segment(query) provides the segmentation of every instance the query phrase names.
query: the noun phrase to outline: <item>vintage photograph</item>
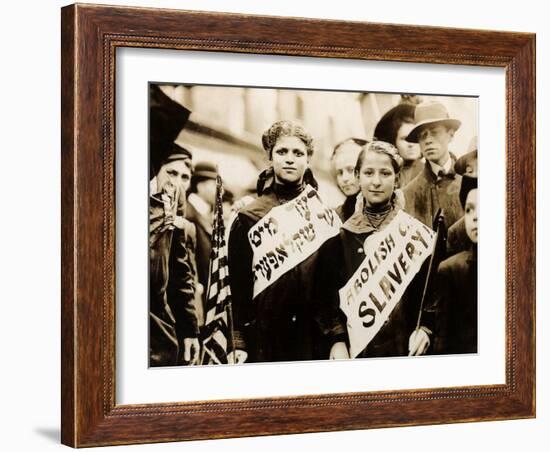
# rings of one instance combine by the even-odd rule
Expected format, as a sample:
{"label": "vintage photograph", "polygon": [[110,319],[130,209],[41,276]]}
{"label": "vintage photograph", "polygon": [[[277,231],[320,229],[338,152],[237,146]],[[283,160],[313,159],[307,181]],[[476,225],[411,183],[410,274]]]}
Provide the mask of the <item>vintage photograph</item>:
{"label": "vintage photograph", "polygon": [[478,225],[478,98],[432,94],[331,91],[150,82],[149,87],[149,182],[149,236],[149,367],[331,360],[429,355],[470,354],[478,352],[478,270],[477,259]]}

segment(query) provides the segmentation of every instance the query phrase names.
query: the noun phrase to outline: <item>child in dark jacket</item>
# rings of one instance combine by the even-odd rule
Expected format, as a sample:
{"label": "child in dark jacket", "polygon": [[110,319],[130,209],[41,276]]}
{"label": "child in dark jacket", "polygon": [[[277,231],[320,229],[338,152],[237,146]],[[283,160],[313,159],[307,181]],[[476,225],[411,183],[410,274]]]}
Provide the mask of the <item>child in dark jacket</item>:
{"label": "child in dark jacket", "polygon": [[477,246],[478,234],[477,211],[477,178],[465,175],[462,180],[460,194],[460,199],[465,212],[464,219],[466,233],[471,243],[468,249],[451,256],[439,265],[437,277],[437,294],[435,314],[434,348],[432,353],[443,354],[477,353],[478,310],[477,285]]}
{"label": "child in dark jacket", "polygon": [[452,354],[477,353],[478,308],[477,297],[477,247],[478,233],[477,210],[477,178],[464,175],[462,179],[459,197],[465,213],[463,218],[466,233],[469,243],[468,249],[453,255],[445,260],[439,265],[436,277],[436,291],[433,303],[424,309],[423,320],[424,326],[414,332],[409,341],[409,352],[414,355],[426,353],[435,354]]}

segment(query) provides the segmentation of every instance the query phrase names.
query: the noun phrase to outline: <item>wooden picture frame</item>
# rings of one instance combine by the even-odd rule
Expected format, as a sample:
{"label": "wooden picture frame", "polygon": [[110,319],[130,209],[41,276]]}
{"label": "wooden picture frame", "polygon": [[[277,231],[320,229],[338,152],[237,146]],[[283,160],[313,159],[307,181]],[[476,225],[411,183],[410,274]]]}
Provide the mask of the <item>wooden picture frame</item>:
{"label": "wooden picture frame", "polygon": [[[62,443],[77,447],[387,427],[535,417],[535,34],[457,29],[152,9],[83,5],[76,4],[62,8],[62,378]],[[136,47],[427,63],[455,64],[506,68],[506,384],[499,385],[319,395],[205,402],[180,402],[140,405],[119,405],[115,404],[115,141],[115,52],[118,47]]]}

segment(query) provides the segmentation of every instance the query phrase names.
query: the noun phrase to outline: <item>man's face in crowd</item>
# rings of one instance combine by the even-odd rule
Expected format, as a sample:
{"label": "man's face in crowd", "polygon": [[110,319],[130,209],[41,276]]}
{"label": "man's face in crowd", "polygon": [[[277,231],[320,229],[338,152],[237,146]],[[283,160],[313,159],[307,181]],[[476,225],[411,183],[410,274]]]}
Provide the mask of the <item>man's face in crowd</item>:
{"label": "man's face in crowd", "polygon": [[307,148],[304,142],[296,136],[280,136],[272,150],[272,163],[276,181],[282,184],[297,184],[301,182],[308,165],[308,161]]}
{"label": "man's face in crowd", "polygon": [[197,190],[197,195],[207,202],[210,206],[214,206],[216,201],[216,181],[213,179],[209,179],[198,182],[196,186]]}
{"label": "man's face in crowd", "polygon": [[422,154],[427,160],[440,166],[444,165],[449,157],[449,144],[453,137],[454,131],[441,124],[436,125],[427,125],[421,128],[418,134],[418,140]]}
{"label": "man's face in crowd", "polygon": [[355,168],[358,156],[362,148],[357,144],[353,142],[347,142],[340,146],[337,150],[333,158],[333,164],[336,175],[337,184],[339,188],[345,196],[351,196],[357,194],[359,191],[359,184],[355,174]]}
{"label": "man's face in crowd", "polygon": [[398,129],[395,141],[395,145],[400,155],[403,159],[407,161],[416,160],[421,158],[421,154],[419,146],[417,143],[412,143],[405,140],[405,139],[409,134],[414,127],[414,124],[406,122],[404,122]]}
{"label": "man's face in crowd", "polygon": [[173,160],[162,165],[157,175],[157,188],[159,192],[168,190],[170,184],[177,189],[179,193],[185,193],[190,184],[191,174],[190,168],[184,160]]}
{"label": "man's face in crowd", "polygon": [[478,239],[477,209],[477,189],[472,189],[468,194],[465,204],[465,216],[464,214],[466,232],[468,236],[473,243],[477,243]]}

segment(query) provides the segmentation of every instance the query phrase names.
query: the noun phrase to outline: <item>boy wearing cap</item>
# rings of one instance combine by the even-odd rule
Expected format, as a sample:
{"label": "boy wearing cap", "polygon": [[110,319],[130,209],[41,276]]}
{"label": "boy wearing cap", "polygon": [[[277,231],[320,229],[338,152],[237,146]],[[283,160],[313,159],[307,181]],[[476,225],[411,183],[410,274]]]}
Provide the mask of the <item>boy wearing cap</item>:
{"label": "boy wearing cap", "polygon": [[186,124],[191,112],[186,108],[168,97],[157,84],[149,84],[149,141],[150,163],[149,224],[149,366],[166,366],[184,363],[194,364],[198,361],[199,353],[197,318],[193,303],[195,291],[195,274],[190,247],[191,225],[185,222],[181,216],[185,206],[185,192],[189,184],[191,173],[191,152],[173,143]]}
{"label": "boy wearing cap", "polygon": [[199,347],[197,317],[194,304],[195,286],[195,272],[191,257],[192,253],[188,250],[190,227],[177,213],[185,199],[185,192],[189,185],[191,176],[191,156],[190,152],[174,143],[150,182],[149,227],[149,244],[150,266],[149,270],[150,310],[150,366],[161,366],[181,364],[197,364],[199,356]]}
{"label": "boy wearing cap", "polygon": [[465,176],[462,179],[460,194],[460,199],[465,211],[464,220],[465,230],[470,242],[468,249],[448,258],[440,264],[437,275],[437,299],[435,311],[436,315],[434,353],[440,354],[477,353],[477,252],[478,230],[477,201],[477,178]]}
{"label": "boy wearing cap", "polygon": [[436,292],[433,305],[425,307],[423,318],[428,329],[421,328],[411,335],[409,346],[411,354],[421,354],[426,352],[430,343],[430,337],[426,331],[433,332],[433,345],[432,354],[450,354],[477,353],[477,332],[478,328],[477,315],[478,310],[477,283],[477,252],[478,230],[477,199],[477,178],[464,175],[461,180],[460,201],[465,212],[464,217],[464,227],[470,244],[467,249],[446,259],[439,265],[436,280]]}
{"label": "boy wearing cap", "polygon": [[436,102],[418,104],[415,109],[415,126],[405,140],[419,143],[422,154],[426,160],[424,168],[403,190],[405,198],[405,210],[412,215],[430,227],[432,227],[435,215],[440,207],[443,211],[445,220],[445,226],[448,227],[454,223],[462,216],[463,212],[458,195],[460,187],[461,177],[454,172],[454,158],[449,150],[449,145],[453,138],[455,132],[460,126],[461,122],[456,119],[450,118],[443,104]]}

